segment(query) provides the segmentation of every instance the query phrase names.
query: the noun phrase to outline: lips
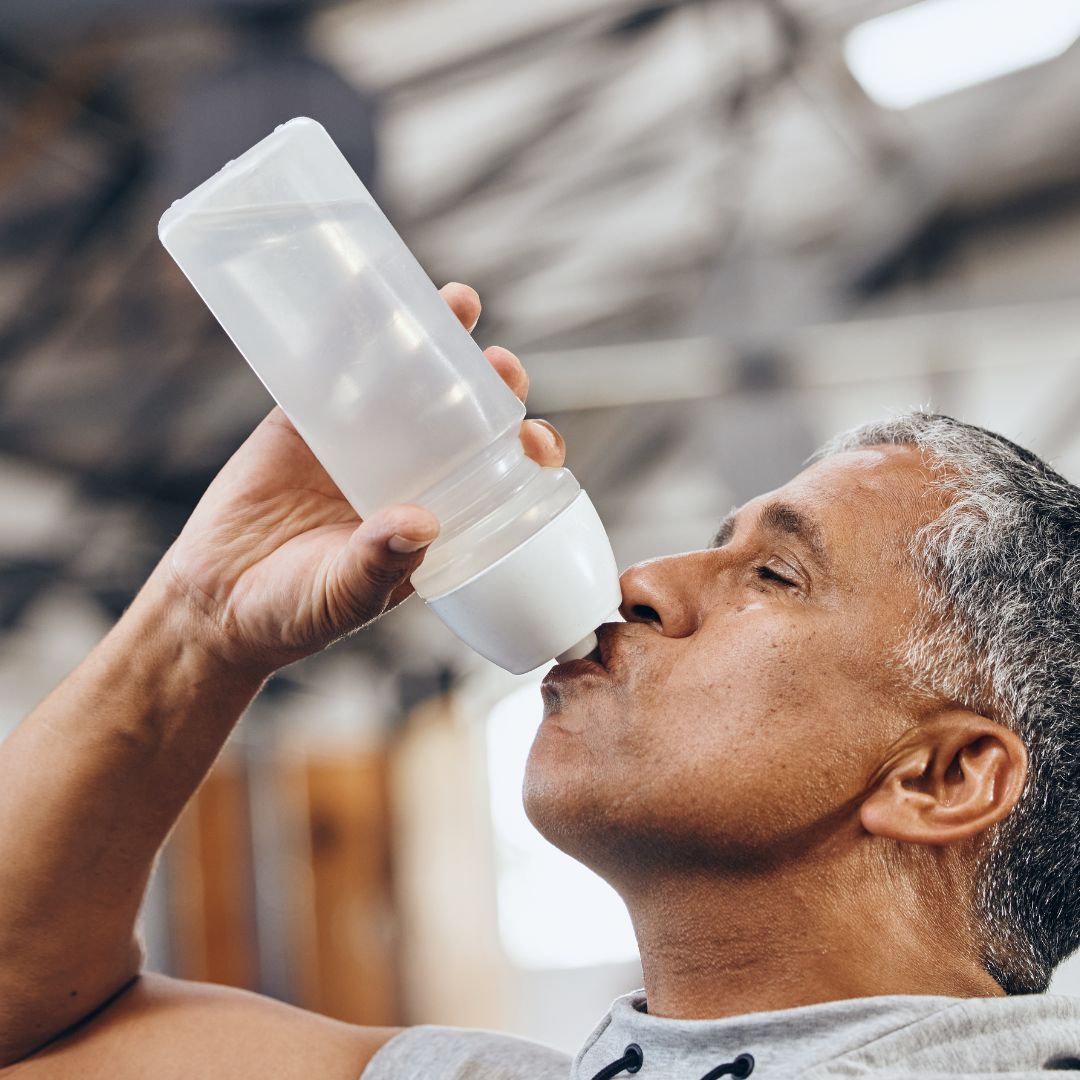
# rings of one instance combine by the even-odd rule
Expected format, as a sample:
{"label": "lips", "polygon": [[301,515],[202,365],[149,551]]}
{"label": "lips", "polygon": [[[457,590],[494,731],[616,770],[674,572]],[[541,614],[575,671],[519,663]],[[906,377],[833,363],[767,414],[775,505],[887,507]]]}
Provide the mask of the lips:
{"label": "lips", "polygon": [[604,624],[595,630],[599,644],[585,657],[556,665],[546,674],[545,679],[572,678],[589,674],[608,677],[611,673],[610,664],[612,653],[610,637],[613,629],[617,624]]}
{"label": "lips", "polygon": [[596,660],[606,671],[611,672],[614,659],[613,638],[620,632],[618,628],[625,625],[620,623],[606,623],[595,629],[598,643],[596,648],[589,655],[587,659]]}
{"label": "lips", "polygon": [[599,663],[586,657],[569,661],[555,666],[545,675],[544,681],[566,678],[575,678],[590,674],[607,677],[607,670]]}

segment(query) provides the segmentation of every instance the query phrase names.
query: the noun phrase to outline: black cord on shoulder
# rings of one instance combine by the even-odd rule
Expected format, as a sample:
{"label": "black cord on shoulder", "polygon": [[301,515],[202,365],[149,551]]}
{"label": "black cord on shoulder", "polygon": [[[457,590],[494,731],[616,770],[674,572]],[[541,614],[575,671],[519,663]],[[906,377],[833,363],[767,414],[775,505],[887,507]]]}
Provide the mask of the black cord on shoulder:
{"label": "black cord on shoulder", "polygon": [[[623,1072],[630,1074],[636,1073],[641,1069],[644,1059],[643,1052],[638,1044],[632,1043],[627,1045],[622,1056],[596,1072],[590,1080],[609,1080]],[[735,1080],[746,1080],[754,1070],[755,1060],[751,1054],[744,1053],[739,1055],[732,1061],[717,1066],[704,1075],[700,1080],[718,1080],[722,1077],[730,1076]]]}
{"label": "black cord on shoulder", "polygon": [[638,1073],[643,1063],[643,1053],[639,1045],[635,1043],[631,1043],[625,1048],[623,1056],[601,1069],[593,1076],[591,1080],[609,1080],[624,1071],[629,1074]]}
{"label": "black cord on shoulder", "polygon": [[738,1080],[744,1080],[753,1072],[755,1065],[755,1060],[751,1054],[745,1053],[739,1055],[731,1062],[719,1065],[703,1076],[700,1080],[717,1080],[721,1077],[730,1076]]}

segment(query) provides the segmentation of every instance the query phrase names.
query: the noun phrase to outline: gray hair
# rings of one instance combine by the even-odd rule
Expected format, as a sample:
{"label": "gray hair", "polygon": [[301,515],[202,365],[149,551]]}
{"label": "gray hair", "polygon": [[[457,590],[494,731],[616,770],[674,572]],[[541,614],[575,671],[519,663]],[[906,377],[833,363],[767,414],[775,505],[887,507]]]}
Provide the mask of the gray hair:
{"label": "gray hair", "polygon": [[1044,992],[1054,968],[1080,945],[1080,659],[1080,491],[1037,456],[1001,436],[941,415],[912,411],[888,420],[863,425],[830,441],[815,458],[852,449],[891,444],[917,447],[950,501],[938,518],[916,530],[911,549],[925,602],[910,631],[902,659],[918,690],[935,694],[1003,723],[1022,738],[1029,753],[1029,773],[1022,796],[1010,816],[993,828],[979,858],[974,912],[985,937],[980,944],[984,966],[1008,994]]}

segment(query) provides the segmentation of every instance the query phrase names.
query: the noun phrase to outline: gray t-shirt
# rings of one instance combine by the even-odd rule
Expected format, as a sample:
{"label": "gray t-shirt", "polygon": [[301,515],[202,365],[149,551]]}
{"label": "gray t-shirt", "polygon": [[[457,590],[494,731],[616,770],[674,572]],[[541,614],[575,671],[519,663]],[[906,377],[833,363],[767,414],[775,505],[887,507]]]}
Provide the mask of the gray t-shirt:
{"label": "gray t-shirt", "polygon": [[369,1080],[590,1080],[634,1043],[640,1047],[644,1061],[635,1076],[641,1080],[696,1080],[746,1052],[754,1057],[753,1080],[825,1080],[869,1076],[884,1080],[983,1080],[1034,1080],[1053,1070],[1080,1074],[1080,999],[1056,995],[974,998],[893,995],[844,1000],[714,1020],[670,1020],[645,1013],[645,995],[640,991],[617,999],[575,1058],[530,1041],[490,1032],[431,1026],[412,1027],[391,1040],[375,1055],[362,1077]]}

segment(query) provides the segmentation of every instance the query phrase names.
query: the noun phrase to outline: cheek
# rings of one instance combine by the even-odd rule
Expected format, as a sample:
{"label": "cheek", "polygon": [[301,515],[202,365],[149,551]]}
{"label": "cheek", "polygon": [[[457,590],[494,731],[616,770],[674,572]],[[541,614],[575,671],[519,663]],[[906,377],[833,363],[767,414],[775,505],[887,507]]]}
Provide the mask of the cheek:
{"label": "cheek", "polygon": [[[646,681],[638,703],[650,712],[666,713],[669,723],[685,731],[720,734],[738,733],[745,738],[757,738],[791,730],[786,722],[813,705],[819,684],[826,682],[825,653],[814,629],[758,608],[738,609],[720,624],[704,627],[677,652],[668,672]],[[666,735],[666,724],[652,727],[659,736]]]}
{"label": "cheek", "polygon": [[562,728],[558,717],[546,719],[531,753],[525,787],[527,812],[543,834],[568,851],[586,835],[619,833],[738,857],[796,837],[854,795],[862,782],[861,749],[876,718],[867,691],[866,658],[858,650],[857,634],[845,636],[759,605],[746,605],[701,628],[692,638],[648,641],[627,666],[627,679],[617,693],[584,696],[569,709]]}
{"label": "cheek", "polygon": [[635,696],[628,736],[618,746],[633,752],[620,763],[647,771],[665,806],[700,827],[752,828],[763,841],[770,834],[801,828],[848,797],[861,778],[860,747],[874,718],[867,708],[864,676],[843,642],[817,628],[767,618],[763,612],[746,612],[746,620],[735,616],[723,630],[687,643],[664,676],[646,680]]}

